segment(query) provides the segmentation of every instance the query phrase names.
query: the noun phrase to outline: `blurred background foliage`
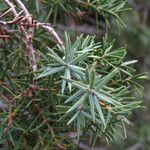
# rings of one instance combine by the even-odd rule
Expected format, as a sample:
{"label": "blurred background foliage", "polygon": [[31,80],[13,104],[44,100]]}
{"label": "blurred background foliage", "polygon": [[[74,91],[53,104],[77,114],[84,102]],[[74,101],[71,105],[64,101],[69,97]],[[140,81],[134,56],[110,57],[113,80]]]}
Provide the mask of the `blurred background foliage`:
{"label": "blurred background foliage", "polygon": [[[128,2],[132,9],[132,11],[129,11],[123,14],[122,15],[123,19],[127,26],[126,28],[121,28],[119,35],[116,30],[111,30],[111,35],[112,33],[113,37],[117,37],[117,44],[127,44],[127,47],[128,53],[127,57],[134,59],[138,59],[139,61],[136,66],[138,70],[142,72],[147,71],[145,72],[150,72],[150,1],[148,0],[129,0]],[[124,141],[123,141],[119,139],[114,143],[114,147],[119,149],[138,150],[136,149],[145,150],[149,150],[150,148],[150,82],[144,82],[141,84],[143,84],[145,88],[143,92],[144,92],[144,97],[143,97],[145,109],[141,111],[136,111],[135,110],[134,115],[131,119],[133,122],[133,127],[131,127],[128,131],[128,139]]]}
{"label": "blurred background foliage", "polygon": [[[104,19],[103,15],[98,15],[92,10],[88,9],[94,13],[89,13],[88,16],[84,14],[84,7],[81,8],[83,13],[79,13],[80,11],[76,7],[72,8],[68,5],[64,5],[64,8],[61,4],[59,7],[59,0],[40,0],[42,1],[35,0],[31,1],[27,0],[25,2],[31,13],[36,18],[41,22],[50,22],[62,38],[63,38],[62,32],[66,30],[72,34],[72,38],[75,39],[76,35],[83,33],[96,35],[97,40],[101,40],[103,35],[106,30],[111,40],[115,38],[117,47],[127,44],[127,50],[128,52],[127,57],[134,60],[137,59],[140,61],[136,65],[137,69],[141,72],[150,72],[150,0],[128,0],[128,5],[133,9],[122,13],[122,18],[126,25],[126,28],[120,23],[112,21],[107,27],[105,26]],[[144,101],[143,105],[145,106],[145,109],[135,111],[130,119],[134,125],[127,129],[128,138],[126,140],[118,138],[113,144],[106,146],[108,147],[103,146],[99,149],[122,150],[149,150],[150,148],[150,85],[149,81],[147,81],[142,83],[145,88],[143,92],[144,92],[144,97],[142,97]],[[40,49],[46,45],[50,46],[54,45],[48,39],[42,30],[38,30],[35,34],[34,45],[37,50]],[[69,14],[73,9],[74,11],[70,16]],[[119,26],[117,31],[116,24]],[[141,99],[141,96],[136,98]],[[71,3],[71,0],[67,1]],[[61,13],[65,11],[67,13]],[[77,13],[76,16],[74,13]],[[120,11],[116,13],[120,13]],[[96,144],[99,145],[99,143]]]}

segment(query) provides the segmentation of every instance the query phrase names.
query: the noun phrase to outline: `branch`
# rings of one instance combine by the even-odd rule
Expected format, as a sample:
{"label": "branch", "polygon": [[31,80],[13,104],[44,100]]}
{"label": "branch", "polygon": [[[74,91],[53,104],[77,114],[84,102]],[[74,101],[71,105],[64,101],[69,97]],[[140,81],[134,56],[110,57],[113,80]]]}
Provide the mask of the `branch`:
{"label": "branch", "polygon": [[[26,33],[24,28],[21,24],[20,22],[19,24],[20,28],[25,38],[26,50],[26,52],[28,60],[30,66],[32,67],[33,71],[36,71],[37,67],[35,55],[35,51],[32,45],[32,39],[33,35],[31,33],[29,34]],[[13,4],[8,0],[4,0],[4,1],[7,5],[7,6],[11,8],[11,12],[12,12],[15,18],[14,20],[16,20],[16,19],[19,15],[15,9]]]}
{"label": "branch", "polygon": [[[36,25],[42,28],[46,31],[53,37],[55,42],[57,43],[62,47],[63,47],[63,43],[55,31],[50,25],[51,24],[45,23],[41,23],[36,20],[33,20],[31,17],[29,18],[28,19],[29,24],[32,24],[32,22],[36,24],[35,27]],[[30,14],[24,5],[20,0],[15,0],[15,1],[18,5],[24,12],[24,15],[27,16],[32,16]]]}
{"label": "branch", "polygon": [[[45,23],[41,23],[36,20],[33,20],[32,15],[30,15],[30,14],[21,0],[15,0],[15,2],[17,5],[21,10],[20,14],[19,12],[18,14],[13,4],[8,0],[3,0],[10,9],[4,13],[4,14],[0,16],[1,18],[8,14],[11,11],[15,18],[11,21],[8,22],[4,21],[0,21],[0,25],[6,26],[7,25],[14,24],[18,24],[20,29],[22,33],[24,38],[23,40],[26,46],[26,49],[27,59],[30,66],[33,70],[34,71],[38,70],[37,69],[36,59],[35,54],[36,52],[33,47],[33,41],[34,29],[39,27],[43,29],[47,32],[48,32],[50,36],[54,39],[55,43],[56,43],[62,47],[63,48],[64,48],[63,43],[55,31],[50,25],[51,24]],[[22,16],[19,15],[23,12],[24,15]],[[26,32],[26,27],[28,27],[28,29]]]}
{"label": "branch", "polygon": [[38,26],[42,28],[50,34],[53,38],[55,42],[59,44],[63,49],[64,47],[63,43],[55,31],[50,25],[45,23],[46,24],[38,23],[37,24]]}
{"label": "branch", "polygon": [[13,4],[8,0],[4,0],[4,1],[7,5],[10,9],[11,7],[11,11],[15,17],[16,15],[17,17],[17,13],[15,9]]}
{"label": "branch", "polygon": [[10,9],[9,9],[4,13],[0,16],[0,19],[7,15],[12,9],[11,7]]}

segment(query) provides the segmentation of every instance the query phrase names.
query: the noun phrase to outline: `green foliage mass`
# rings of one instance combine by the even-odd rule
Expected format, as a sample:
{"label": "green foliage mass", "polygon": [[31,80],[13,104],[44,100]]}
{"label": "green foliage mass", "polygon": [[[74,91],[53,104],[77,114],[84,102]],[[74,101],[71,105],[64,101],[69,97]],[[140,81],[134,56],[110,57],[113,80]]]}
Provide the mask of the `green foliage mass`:
{"label": "green foliage mass", "polygon": [[[8,148],[19,149],[69,149],[77,147],[73,142],[72,137],[68,137],[69,133],[74,133],[75,137],[80,141],[86,134],[90,135],[90,140],[89,144],[93,149],[97,138],[99,138],[108,142],[113,141],[118,134],[122,137],[126,137],[126,124],[130,124],[128,117],[134,110],[141,107],[141,101],[137,101],[133,94],[143,88],[138,81],[147,79],[145,73],[137,74],[133,66],[138,60],[125,61],[126,51],[126,46],[119,48],[114,48],[115,40],[109,41],[106,33],[103,39],[98,43],[93,36],[87,35],[80,35],[74,40],[71,39],[69,33],[65,32],[64,37],[64,48],[49,41],[46,34],[36,28],[33,44],[37,51],[37,58],[38,70],[34,71],[29,67],[25,55],[26,55],[25,46],[22,41],[18,40],[14,37],[5,42],[1,39],[0,54],[0,102],[7,107],[0,112],[0,143]],[[52,18],[57,21],[56,16],[61,13],[75,13],[87,12],[91,14],[94,12],[102,16],[105,20],[107,25],[111,18],[124,24],[119,16],[120,12],[126,10],[126,1],[108,0],[89,0],[83,1],[77,0],[65,1],[44,0],[43,5],[44,9],[48,15],[46,18]],[[36,7],[37,15],[42,10],[38,1],[32,5]],[[12,29],[18,28],[14,25],[9,27]],[[6,11],[6,5],[0,12]],[[5,4],[1,1],[0,8]],[[27,5],[34,2],[26,2]],[[9,21],[12,16],[8,16]]]}

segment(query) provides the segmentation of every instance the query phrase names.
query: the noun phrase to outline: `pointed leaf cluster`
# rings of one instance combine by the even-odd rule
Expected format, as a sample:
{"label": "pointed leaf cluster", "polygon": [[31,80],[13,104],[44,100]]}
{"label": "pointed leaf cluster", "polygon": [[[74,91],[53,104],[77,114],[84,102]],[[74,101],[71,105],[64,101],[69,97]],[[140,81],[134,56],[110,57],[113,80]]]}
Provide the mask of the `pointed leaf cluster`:
{"label": "pointed leaf cluster", "polygon": [[[112,140],[117,132],[116,126],[122,127],[124,131],[124,124],[128,123],[126,116],[130,114],[132,110],[138,108],[141,102],[129,101],[135,97],[129,96],[131,92],[132,85],[137,90],[140,85],[137,81],[146,78],[145,74],[135,75],[135,71],[132,66],[133,64],[137,62],[136,60],[128,61],[124,62],[124,58],[126,53],[125,47],[117,49],[113,49],[114,41],[108,43],[107,34],[104,38],[102,43],[95,43],[94,38],[89,36],[85,37],[82,35],[78,37],[76,41],[72,45],[70,37],[66,32],[65,34],[65,48],[58,47],[53,49],[48,48],[49,52],[47,55],[50,59],[49,67],[43,67],[42,72],[38,77],[39,78],[50,76],[53,74],[59,75],[61,78],[61,89],[62,97],[65,97],[64,93],[70,94],[65,101],[65,106],[62,102],[62,108],[67,106],[68,110],[66,111],[61,111],[62,117],[58,120],[64,120],[62,119],[67,118],[66,124],[70,126],[74,123],[76,125],[76,129],[78,138],[82,135],[82,131],[87,128],[93,132],[98,133],[100,137],[103,135],[106,140]],[[48,59],[45,55],[43,58],[47,61]],[[66,90],[66,85],[69,87]]]}
{"label": "pointed leaf cluster", "polygon": [[[81,62],[84,62],[85,58],[87,61],[87,57],[88,53],[99,46],[93,42],[93,37],[87,36],[85,39],[82,34],[79,38],[78,36],[76,41],[72,46],[71,43],[70,37],[66,32],[65,35],[65,48],[62,48],[58,46],[59,52],[60,50],[63,54],[63,57],[58,56],[56,52],[54,52],[54,50],[48,47],[49,53],[47,54],[53,61],[56,65],[55,67],[52,67],[50,63],[49,66],[51,66],[45,69],[43,68],[44,71],[37,77],[37,79],[41,78],[46,77],[59,72],[64,73],[63,76],[69,79],[70,79],[73,77],[78,78],[76,79],[84,80],[85,72],[84,74],[85,69],[81,66],[80,65]],[[63,79],[62,80],[62,92],[63,94],[67,84],[68,84],[69,91],[71,91],[71,83]]]}

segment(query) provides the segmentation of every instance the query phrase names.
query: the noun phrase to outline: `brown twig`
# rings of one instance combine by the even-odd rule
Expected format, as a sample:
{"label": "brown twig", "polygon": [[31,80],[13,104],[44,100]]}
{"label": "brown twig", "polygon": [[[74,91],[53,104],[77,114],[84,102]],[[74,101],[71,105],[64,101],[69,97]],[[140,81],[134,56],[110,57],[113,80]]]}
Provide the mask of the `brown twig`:
{"label": "brown twig", "polygon": [[[24,39],[25,40],[23,40],[26,46],[26,49],[27,59],[29,63],[30,67],[32,67],[33,71],[36,71],[37,67],[35,54],[36,52],[33,47],[33,41],[34,29],[40,27],[44,29],[45,31],[49,33],[57,44],[64,48],[63,43],[55,31],[50,25],[50,24],[45,23],[41,23],[36,20],[33,20],[32,15],[30,15],[30,14],[21,0],[14,0],[17,5],[21,10],[20,14],[19,12],[18,14],[16,10],[14,7],[13,3],[12,3],[8,0],[4,0],[4,1],[10,9],[2,15],[1,14],[1,18],[7,14],[8,12],[12,12],[15,18],[11,21],[7,22],[3,21],[0,21],[0,24],[6,26],[4,25],[14,24],[18,24],[23,35]],[[25,14],[22,16],[20,16],[21,13]],[[26,27],[28,27],[28,29],[26,32]]]}
{"label": "brown twig", "polygon": [[4,0],[4,1],[7,5],[10,9],[11,7],[11,11],[15,17],[16,15],[17,17],[17,13],[15,9],[13,4],[8,0]]}
{"label": "brown twig", "polygon": [[11,36],[7,35],[0,35],[0,38],[9,38]]}
{"label": "brown twig", "polygon": [[0,19],[7,15],[12,9],[11,7],[10,9],[9,9],[4,13],[0,16]]}
{"label": "brown twig", "polygon": [[37,23],[38,26],[42,28],[46,31],[53,37],[55,42],[59,44],[63,49],[64,47],[63,43],[55,31],[49,24],[43,23]]}
{"label": "brown twig", "polygon": [[[26,45],[26,52],[28,61],[30,66],[32,67],[33,71],[36,71],[37,67],[35,55],[35,50],[33,49],[32,42],[32,38],[33,36],[30,32],[28,35],[26,31],[25,33],[25,28],[20,24],[22,23],[19,23],[20,29],[22,32],[24,37],[24,41]],[[4,1],[7,5],[8,7],[12,8],[11,11],[13,14],[15,18],[15,20],[18,18],[20,13],[18,14],[14,7],[14,5],[8,0],[4,0]]]}

